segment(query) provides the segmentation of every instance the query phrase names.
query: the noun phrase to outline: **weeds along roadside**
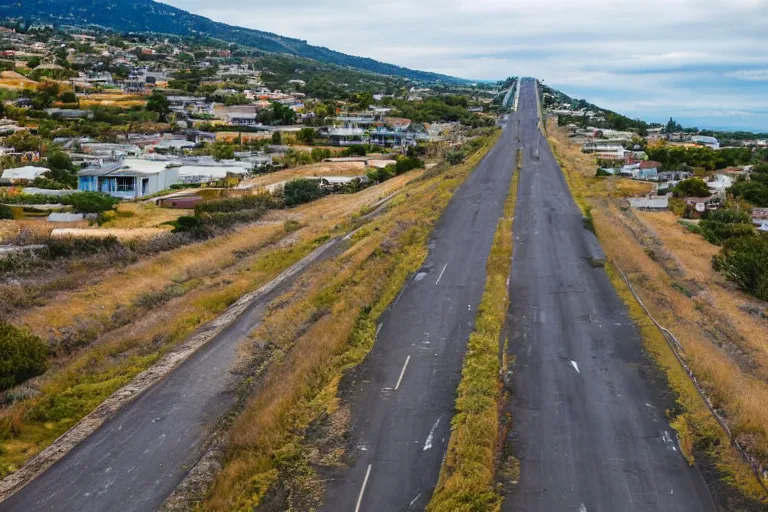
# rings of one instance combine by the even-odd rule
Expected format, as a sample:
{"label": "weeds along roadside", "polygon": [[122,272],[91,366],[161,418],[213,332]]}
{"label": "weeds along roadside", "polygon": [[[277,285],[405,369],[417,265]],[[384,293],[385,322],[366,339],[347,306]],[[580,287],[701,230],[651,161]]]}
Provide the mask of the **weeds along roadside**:
{"label": "weeds along roadside", "polygon": [[[503,383],[499,378],[507,371],[506,342],[501,343],[509,301],[508,288],[514,243],[513,228],[519,176],[522,165],[522,150],[517,151],[517,169],[513,175],[502,218],[498,222],[486,267],[487,273],[485,288],[475,321],[475,327],[469,338],[458,389],[447,452],[442,465],[438,483],[427,508],[428,512],[450,512],[458,510],[499,510],[501,497],[495,484],[499,456],[499,440],[503,430],[500,413],[504,399]],[[500,359],[500,344],[503,351]]]}
{"label": "weeds along roadside", "polygon": [[432,228],[456,190],[495,143],[501,133],[496,133],[462,165],[446,168],[427,180],[413,182],[408,192],[395,199],[388,209],[355,235],[344,253],[325,262],[323,268],[315,269],[308,290],[293,292],[278,300],[258,335],[260,344],[275,347],[277,353],[232,426],[222,468],[212,486],[208,499],[200,508],[206,510],[250,510],[259,505],[282,510],[289,506],[297,510],[309,509],[316,505],[322,490],[314,465],[334,465],[343,454],[339,448],[327,452],[311,443],[308,436],[311,425],[340,413],[337,394],[341,373],[362,361],[375,342],[376,320],[400,290],[410,274],[419,268],[428,253],[427,244]]}
{"label": "weeds along roadside", "polygon": [[[568,165],[563,162],[563,154],[568,154],[567,149],[555,138],[553,130],[549,139],[550,146],[559,164],[576,203],[588,217],[609,260],[605,270],[641,333],[646,349],[663,374],[674,399],[674,407],[666,412],[671,425],[676,430],[681,450],[690,464],[698,463],[718,498],[730,509],[760,510],[766,502],[766,495],[751,469],[731,446],[727,435],[720,427],[661,333],[635,299],[617,270],[616,263],[636,265],[637,260],[649,257],[634,237],[624,232],[617,218],[616,208],[611,205],[612,194],[590,180],[570,163],[574,161],[570,156]],[[741,374],[718,348],[705,340],[698,340],[681,331],[688,338],[685,344],[687,362],[718,410],[725,414],[732,430],[737,424],[748,436],[766,432],[767,425],[762,419],[762,407],[753,398],[766,392],[765,383]],[[655,301],[659,296],[659,287],[668,284],[669,276],[662,277],[634,272],[629,277],[651,309],[658,309]],[[668,326],[675,332],[675,319]]]}

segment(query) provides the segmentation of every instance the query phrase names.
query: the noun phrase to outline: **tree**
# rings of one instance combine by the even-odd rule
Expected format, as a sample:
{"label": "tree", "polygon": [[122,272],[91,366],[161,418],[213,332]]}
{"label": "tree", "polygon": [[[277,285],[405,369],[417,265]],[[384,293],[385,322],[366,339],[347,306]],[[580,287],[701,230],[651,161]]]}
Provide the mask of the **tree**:
{"label": "tree", "polygon": [[679,132],[683,131],[683,127],[672,118],[670,118],[665,127],[665,133],[670,133]]}
{"label": "tree", "polygon": [[63,103],[76,103],[78,102],[76,94],[72,91],[67,91],[62,94],[60,98]]}
{"label": "tree", "polygon": [[160,122],[166,122],[168,114],[170,113],[170,106],[167,98],[162,94],[154,91],[147,102],[146,109],[158,113]]}
{"label": "tree", "polygon": [[281,145],[282,143],[282,137],[281,132],[275,130],[272,134],[271,140],[272,144],[277,145]]}
{"label": "tree", "polygon": [[34,151],[40,151],[42,144],[42,138],[33,135],[27,131],[19,131],[7,137],[6,144],[9,146],[14,148],[17,152]]}
{"label": "tree", "polygon": [[283,191],[285,205],[289,207],[309,202],[321,197],[324,193],[320,187],[319,180],[315,179],[307,179],[301,178],[289,182],[285,184]]}
{"label": "tree", "polygon": [[297,140],[305,143],[311,145],[314,141],[317,135],[317,132],[313,128],[305,127],[298,132],[296,136]]}
{"label": "tree", "polygon": [[41,61],[39,57],[32,57],[28,59],[26,64],[28,68],[33,69],[38,67],[41,63]]}
{"label": "tree", "polygon": [[762,300],[768,300],[768,236],[760,235],[732,239],[726,242],[720,253],[712,258],[713,268],[735,283],[745,291]]}
{"label": "tree", "polygon": [[681,181],[674,187],[673,192],[674,197],[709,197],[711,194],[707,185],[701,178],[690,178]]}
{"label": "tree", "polygon": [[213,143],[211,149],[211,155],[217,160],[227,160],[234,159],[235,155],[234,156],[235,150],[234,146],[225,142],[220,141]]}

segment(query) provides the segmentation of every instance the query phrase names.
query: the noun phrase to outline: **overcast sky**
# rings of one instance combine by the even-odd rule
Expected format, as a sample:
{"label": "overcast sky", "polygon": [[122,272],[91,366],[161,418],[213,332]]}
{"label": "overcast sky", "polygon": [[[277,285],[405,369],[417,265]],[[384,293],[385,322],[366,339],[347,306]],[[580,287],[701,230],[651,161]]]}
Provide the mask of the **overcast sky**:
{"label": "overcast sky", "polygon": [[497,80],[509,76],[535,76],[575,97],[582,97],[598,105],[650,121],[665,121],[671,116],[689,126],[759,130],[768,132],[768,0],[560,0],[390,0],[386,1],[334,0],[232,0],[217,2],[210,0],[162,0],[169,4],[219,21],[308,40],[312,44],[413,68],[473,79]]}

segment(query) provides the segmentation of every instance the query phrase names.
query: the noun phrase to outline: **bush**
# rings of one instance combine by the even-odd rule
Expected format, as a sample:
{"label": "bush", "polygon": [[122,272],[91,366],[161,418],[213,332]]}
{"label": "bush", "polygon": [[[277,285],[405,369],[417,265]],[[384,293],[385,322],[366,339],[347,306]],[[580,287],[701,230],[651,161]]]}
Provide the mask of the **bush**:
{"label": "bush", "polygon": [[462,151],[454,150],[450,150],[452,151],[447,152],[445,157],[447,162],[451,165],[457,165],[463,162],[464,158],[464,155]]}
{"label": "bush", "polygon": [[719,254],[714,256],[712,263],[714,269],[736,284],[743,290],[761,300],[768,300],[768,236],[762,235],[735,238],[727,241]]}
{"label": "bush", "polygon": [[285,184],[283,191],[284,201],[285,205],[290,207],[310,202],[316,200],[324,195],[324,191],[320,188],[320,184],[319,180],[306,179],[302,178],[291,181]]}
{"label": "bush", "polygon": [[276,206],[274,201],[269,194],[259,194],[240,197],[236,197],[218,200],[208,201],[198,204],[195,208],[195,215],[199,217],[205,213],[212,213],[235,212],[245,210],[262,208],[266,209],[271,208]]}
{"label": "bush", "polygon": [[715,245],[720,245],[730,239],[748,236],[754,236],[756,231],[752,224],[751,218],[747,211],[731,209],[724,209],[705,213],[703,218],[698,227],[701,233],[707,241]]}
{"label": "bush", "polygon": [[10,207],[0,204],[0,220],[12,220],[14,217],[13,213]]}
{"label": "bush", "polygon": [[366,156],[367,152],[365,146],[360,144],[349,146],[349,147],[342,152],[342,156]]}
{"label": "bush", "polygon": [[118,251],[123,248],[119,240],[113,236],[99,238],[95,237],[77,238],[66,237],[60,238],[49,238],[45,241],[46,247],[46,251],[48,258],[53,259],[84,255],[95,254],[101,252],[107,252]]}
{"label": "bush", "polygon": [[699,178],[690,178],[681,181],[674,187],[673,192],[674,197],[709,197],[711,193],[705,181]]}
{"label": "bush", "polygon": [[195,216],[180,216],[177,220],[170,223],[174,228],[172,233],[177,233],[186,232],[198,234],[203,232],[204,228],[203,224],[199,218]]}
{"label": "bush", "polygon": [[111,196],[100,192],[77,192],[63,197],[61,201],[65,204],[71,205],[76,211],[86,213],[101,213],[112,209],[115,205],[119,203],[120,199]]}
{"label": "bush", "polygon": [[708,242],[717,245],[722,245],[725,241],[736,238],[755,236],[756,232],[755,228],[751,224],[733,223],[726,223],[715,221],[703,220],[699,226],[701,233]]}
{"label": "bush", "polygon": [[48,347],[40,338],[28,332],[3,321],[0,321],[0,390],[6,390],[23,382],[28,379],[43,373],[47,367]]}
{"label": "bush", "polygon": [[407,157],[398,159],[395,168],[395,174],[399,175],[414,169],[424,168],[425,166],[424,162],[420,159],[416,157]]}

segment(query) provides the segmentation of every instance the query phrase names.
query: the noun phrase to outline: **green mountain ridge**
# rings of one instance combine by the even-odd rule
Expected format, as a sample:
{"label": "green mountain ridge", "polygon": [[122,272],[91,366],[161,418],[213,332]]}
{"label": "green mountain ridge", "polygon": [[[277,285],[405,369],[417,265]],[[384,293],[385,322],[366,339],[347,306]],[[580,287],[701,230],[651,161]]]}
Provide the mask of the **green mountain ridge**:
{"label": "green mountain ridge", "polygon": [[414,70],[364,57],[352,56],[323,47],[310,45],[306,41],[257,30],[234,26],[219,22],[164,4],[150,0],[0,0],[0,16],[24,19],[61,25],[97,25],[121,32],[149,32],[188,36],[198,35],[211,37],[269,52],[290,54],[327,63],[350,67],[372,72],[406,78],[419,81],[460,83],[466,80],[435,73]]}

